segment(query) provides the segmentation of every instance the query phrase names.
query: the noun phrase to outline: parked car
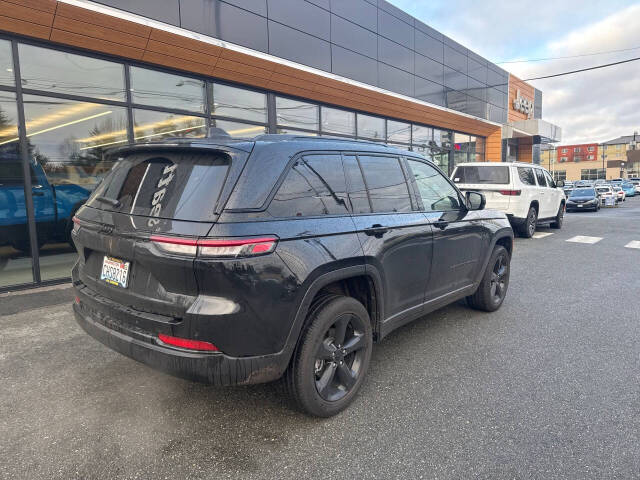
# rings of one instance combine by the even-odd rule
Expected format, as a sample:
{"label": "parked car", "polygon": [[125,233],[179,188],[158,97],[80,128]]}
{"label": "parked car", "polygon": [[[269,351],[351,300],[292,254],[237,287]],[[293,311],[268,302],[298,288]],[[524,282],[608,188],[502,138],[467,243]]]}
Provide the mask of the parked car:
{"label": "parked car", "polygon": [[[87,199],[91,191],[84,186],[73,184],[65,184],[55,185],[50,182],[41,165],[33,160],[30,164],[31,186],[37,235],[38,247],[51,242],[71,242],[72,216]],[[6,154],[0,165],[0,232],[0,246],[9,245],[15,249],[27,253],[30,249],[22,164],[18,154]]]}
{"label": "parked car", "polygon": [[609,198],[613,199],[614,206],[615,204],[616,206],[619,202],[617,194],[614,192],[613,188],[609,185],[603,185],[596,187],[596,192],[599,196],[601,201],[601,205],[607,205],[607,199]]}
{"label": "parked car", "polygon": [[606,183],[606,180],[604,179],[596,179],[594,182],[594,186],[596,186],[601,185]]}
{"label": "parked car", "polygon": [[635,185],[629,182],[623,182],[621,185],[622,190],[624,191],[625,197],[634,197],[636,194],[636,189]]}
{"label": "parked car", "polygon": [[585,210],[599,211],[600,207],[600,198],[595,188],[580,188],[572,191],[571,195],[568,198],[566,204],[566,212]]}
{"label": "parked car", "polygon": [[634,186],[636,191],[637,192],[635,193],[640,195],[640,180],[631,180],[630,183],[632,183]]}
{"label": "parked car", "polygon": [[537,165],[517,162],[499,165],[484,162],[458,164],[452,173],[451,178],[462,191],[479,191],[485,194],[488,208],[500,210],[506,213],[514,229],[523,237],[532,237],[538,223],[550,223],[552,228],[561,228],[564,216],[566,198],[562,190],[563,182],[556,184],[547,170]]}
{"label": "parked car", "polygon": [[76,215],[73,236],[80,255],[71,275],[77,296],[73,307],[77,321],[87,333],[118,352],[176,376],[221,385],[268,382],[284,375],[284,383],[301,409],[313,415],[330,416],[346,408],[360,389],[369,365],[373,345],[395,329],[442,306],[466,297],[469,306],[490,312],[500,308],[508,288],[513,232],[504,213],[485,209],[484,195],[474,192],[462,193],[433,163],[414,153],[377,144],[340,139],[266,135],[250,140],[233,139],[219,132],[208,139],[170,139],[163,143],[123,147],[112,154],[121,159]]}
{"label": "parked car", "polygon": [[613,183],[611,186],[614,192],[617,196],[618,200],[623,202],[626,201],[626,196],[624,191],[620,185]]}
{"label": "parked car", "polygon": [[588,182],[584,180],[579,180],[581,181],[576,181],[574,185],[575,188],[582,188],[587,187],[589,186]]}

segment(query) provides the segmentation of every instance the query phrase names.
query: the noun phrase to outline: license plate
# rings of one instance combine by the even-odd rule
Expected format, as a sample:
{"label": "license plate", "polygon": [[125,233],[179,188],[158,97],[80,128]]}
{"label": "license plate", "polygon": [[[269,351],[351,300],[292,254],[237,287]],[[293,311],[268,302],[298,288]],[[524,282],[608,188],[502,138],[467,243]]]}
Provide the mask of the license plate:
{"label": "license plate", "polygon": [[578,205],[577,204],[578,208],[582,208],[584,206],[582,205]]}
{"label": "license plate", "polygon": [[110,284],[118,287],[127,288],[128,277],[130,262],[126,262],[112,257],[104,256],[101,274],[101,279]]}

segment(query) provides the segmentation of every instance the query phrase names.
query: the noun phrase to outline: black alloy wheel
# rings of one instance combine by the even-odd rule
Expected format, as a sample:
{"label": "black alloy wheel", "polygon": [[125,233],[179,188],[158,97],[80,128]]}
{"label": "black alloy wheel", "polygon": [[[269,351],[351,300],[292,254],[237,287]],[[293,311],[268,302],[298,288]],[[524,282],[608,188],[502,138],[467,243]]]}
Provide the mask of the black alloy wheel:
{"label": "black alloy wheel", "polygon": [[481,281],[475,293],[467,297],[468,304],[473,308],[488,312],[492,312],[500,308],[505,298],[508,289],[510,273],[510,255],[506,248],[501,245],[497,245],[494,249],[488,263]]}
{"label": "black alloy wheel", "polygon": [[508,280],[508,262],[505,254],[499,254],[496,259],[491,274],[490,293],[494,303],[501,303],[506,293],[506,283]]}
{"label": "black alloy wheel", "polygon": [[531,238],[534,234],[536,229],[537,219],[537,212],[535,207],[531,206],[528,213],[524,223],[520,229],[520,235],[525,238]]}
{"label": "black alloy wheel", "polygon": [[364,336],[365,327],[362,319],[350,313],[345,313],[338,318],[335,323],[328,328],[322,341],[318,347],[314,364],[315,385],[320,396],[327,401],[335,401],[344,397],[355,385],[363,369],[365,354],[366,341]]}

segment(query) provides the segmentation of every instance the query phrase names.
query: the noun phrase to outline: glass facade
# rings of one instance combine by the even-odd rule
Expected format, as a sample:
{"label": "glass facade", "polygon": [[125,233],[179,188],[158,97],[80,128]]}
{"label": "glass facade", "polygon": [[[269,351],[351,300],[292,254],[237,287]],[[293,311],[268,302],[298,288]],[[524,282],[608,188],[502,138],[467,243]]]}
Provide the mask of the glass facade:
{"label": "glass facade", "polygon": [[[136,141],[154,141],[166,137],[204,137],[208,127],[217,127],[236,137],[250,137],[267,132],[303,135],[329,135],[378,141],[421,153],[448,172],[456,162],[477,159],[483,157],[484,139],[423,125],[409,123],[219,82],[212,79],[172,72],[0,38],[0,289],[67,279],[77,256],[70,240],[73,215],[112,166],[104,155],[108,149]],[[21,112],[26,123],[18,129]]]}

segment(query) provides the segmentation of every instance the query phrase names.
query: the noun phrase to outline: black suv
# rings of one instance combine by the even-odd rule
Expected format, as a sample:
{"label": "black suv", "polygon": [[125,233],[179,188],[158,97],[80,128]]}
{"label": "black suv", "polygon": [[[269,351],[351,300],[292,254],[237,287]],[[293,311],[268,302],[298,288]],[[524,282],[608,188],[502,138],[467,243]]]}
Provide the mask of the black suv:
{"label": "black suv", "polygon": [[499,309],[508,288],[513,232],[503,212],[483,211],[485,197],[472,191],[464,196],[434,164],[415,153],[369,142],[285,135],[263,135],[247,141],[221,136],[199,139],[183,139],[126,147],[112,152],[118,162],[75,216],[72,236],[80,256],[72,272],[76,295],[74,309],[77,320],[87,333],[122,354],[176,376],[221,385],[267,382],[281,377],[296,402],[308,413],[325,417],[341,411],[353,400],[366,374],[374,341],[379,341],[395,329],[442,306],[466,297],[470,306],[487,311]]}

